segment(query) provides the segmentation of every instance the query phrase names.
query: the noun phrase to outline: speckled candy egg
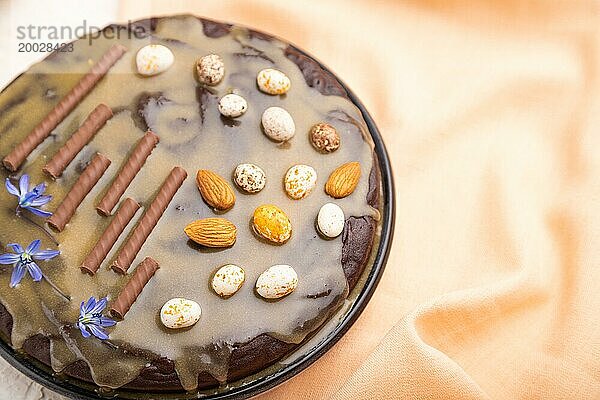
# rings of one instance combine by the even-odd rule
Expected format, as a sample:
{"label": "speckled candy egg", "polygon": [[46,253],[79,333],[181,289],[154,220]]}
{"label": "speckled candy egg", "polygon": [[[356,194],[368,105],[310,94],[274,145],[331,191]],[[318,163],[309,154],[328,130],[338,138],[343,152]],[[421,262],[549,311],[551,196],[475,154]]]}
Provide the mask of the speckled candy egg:
{"label": "speckled candy egg", "polygon": [[263,238],[271,242],[278,244],[283,244],[291,237],[292,231],[292,225],[287,215],[278,207],[274,205],[268,204],[266,205],[261,205],[255,209],[252,222],[254,231]]}
{"label": "speckled candy egg", "polygon": [[225,72],[225,68],[223,60],[219,55],[213,54],[209,54],[199,59],[196,64],[196,67],[199,81],[207,85],[212,86],[216,85],[221,82],[224,76]]}
{"label": "speckled candy egg", "polygon": [[235,94],[227,94],[220,99],[218,106],[218,108],[221,114],[226,117],[235,118],[240,116],[244,114],[248,108],[247,102],[242,96]]}
{"label": "speckled candy egg", "polygon": [[137,71],[142,75],[147,76],[151,76],[159,74],[171,67],[174,61],[174,56],[170,49],[165,46],[157,44],[153,44],[142,47],[137,53],[136,58]]}
{"label": "speckled candy egg", "polygon": [[289,78],[281,71],[272,68],[268,68],[260,71],[257,75],[257,84],[260,90],[265,93],[273,95],[279,95],[284,94],[289,90],[291,86],[291,82]]}
{"label": "speckled candy egg", "polygon": [[298,276],[294,269],[288,265],[273,265],[262,273],[257,280],[256,285],[256,290],[259,295],[267,299],[277,299],[286,296],[294,291],[298,284]]}
{"label": "speckled candy egg", "polygon": [[264,132],[267,136],[276,141],[282,142],[291,139],[295,133],[295,124],[293,119],[289,113],[284,109],[280,107],[268,107],[263,113],[261,120]]}
{"label": "speckled candy egg", "polygon": [[266,176],[264,171],[257,165],[249,163],[245,163],[237,166],[234,172],[234,181],[239,188],[248,193],[256,193],[261,191],[265,187],[266,181]]}
{"label": "speckled candy egg", "polygon": [[342,209],[337,205],[333,203],[327,203],[321,207],[317,217],[317,227],[319,232],[324,236],[330,238],[334,238],[340,235],[344,229],[345,217]]}
{"label": "speckled candy egg", "polygon": [[160,314],[161,321],[166,328],[173,329],[178,329],[192,326],[197,323],[201,315],[201,308],[197,302],[183,298],[173,298],[165,303],[161,309]]}
{"label": "speckled candy egg", "polygon": [[291,167],[286,174],[284,180],[285,189],[289,197],[296,200],[302,199],[311,193],[316,184],[317,178],[317,173],[313,168],[307,165],[299,164]]}
{"label": "speckled candy egg", "polygon": [[315,149],[322,153],[329,153],[333,152],[339,148],[340,144],[340,137],[336,129],[332,125],[325,123],[318,123],[313,126],[309,132],[309,136],[311,143]]}
{"label": "speckled candy egg", "polygon": [[227,298],[235,294],[242,286],[245,280],[245,271],[240,267],[233,264],[229,264],[223,266],[216,271],[212,278],[211,284],[212,288],[219,296]]}

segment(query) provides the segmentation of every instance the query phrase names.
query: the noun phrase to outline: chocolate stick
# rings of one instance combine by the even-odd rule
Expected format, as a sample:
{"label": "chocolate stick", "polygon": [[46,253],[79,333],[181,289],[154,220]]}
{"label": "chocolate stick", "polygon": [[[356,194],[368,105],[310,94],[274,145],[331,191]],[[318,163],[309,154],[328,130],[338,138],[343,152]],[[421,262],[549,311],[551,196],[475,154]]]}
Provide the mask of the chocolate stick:
{"label": "chocolate stick", "polygon": [[94,247],[85,259],[80,268],[84,272],[94,275],[97,271],[118,238],[122,233],[127,225],[131,220],[140,206],[137,202],[130,198],[126,198],[113,218],[96,243]]}
{"label": "chocolate stick", "polygon": [[61,175],[65,169],[72,161],[81,150],[105,124],[113,115],[111,108],[104,104],[100,104],[91,112],[80,127],[66,142],[43,168],[43,171],[55,179]]}
{"label": "chocolate stick", "polygon": [[120,251],[112,267],[115,272],[125,274],[142,246],[164,212],[177,191],[187,177],[187,173],[182,167],[174,167],[162,185],[158,193],[150,205],[146,210],[127,241]]}
{"label": "chocolate stick", "polygon": [[153,132],[149,131],[140,139],[119,173],[96,208],[98,212],[106,216],[110,215],[112,210],[134,178],[144,164],[147,158],[151,153],[160,139]]}
{"label": "chocolate stick", "polygon": [[117,319],[123,319],[126,314],[145,286],[159,268],[157,261],[150,257],[146,257],[136,268],[131,278],[127,283],[111,307],[110,312],[111,316]]}
{"label": "chocolate stick", "polygon": [[59,231],[63,230],[75,212],[77,208],[107,169],[111,162],[108,158],[98,152],[89,164],[81,174],[76,182],[56,210],[53,215],[48,218],[48,224]]}
{"label": "chocolate stick", "polygon": [[124,46],[117,44],[111,47],[98,61],[90,70],[34,129],[28,134],[26,138],[15,147],[3,160],[3,164],[8,170],[13,172],[18,169],[32,151],[50,135],[51,131],[55,129],[77,105],[95,86],[104,76],[108,71],[123,55],[127,50]]}

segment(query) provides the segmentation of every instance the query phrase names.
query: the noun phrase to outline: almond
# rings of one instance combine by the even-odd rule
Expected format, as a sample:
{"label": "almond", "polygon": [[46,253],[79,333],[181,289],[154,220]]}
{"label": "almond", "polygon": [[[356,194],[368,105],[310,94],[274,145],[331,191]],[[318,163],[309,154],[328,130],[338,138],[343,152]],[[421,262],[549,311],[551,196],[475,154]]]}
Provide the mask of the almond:
{"label": "almond", "polygon": [[208,205],[222,211],[230,209],[235,204],[235,195],[232,188],[226,180],[217,174],[209,170],[198,170],[196,179],[198,187],[203,198]]}
{"label": "almond", "polygon": [[335,198],[342,198],[351,194],[355,189],[359,181],[361,173],[359,162],[348,162],[350,163],[343,164],[331,173],[325,186],[325,190],[327,194]]}
{"label": "almond", "polygon": [[184,231],[191,240],[201,245],[208,247],[228,247],[233,245],[236,241],[237,229],[233,223],[224,218],[207,218],[192,222],[185,227]]}

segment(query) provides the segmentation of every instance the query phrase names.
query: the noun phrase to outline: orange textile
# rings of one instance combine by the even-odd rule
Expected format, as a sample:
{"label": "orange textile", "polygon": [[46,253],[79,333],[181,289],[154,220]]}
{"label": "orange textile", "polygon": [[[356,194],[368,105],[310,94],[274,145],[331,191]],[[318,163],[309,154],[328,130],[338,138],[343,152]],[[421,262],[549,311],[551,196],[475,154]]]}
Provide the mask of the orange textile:
{"label": "orange textile", "polygon": [[327,0],[293,1],[270,0],[158,1],[127,0],[120,3],[116,20],[125,21],[151,15],[189,12],[212,18],[244,24],[286,38],[324,62],[350,86],[367,106],[381,130],[393,163],[397,194],[396,228],[393,248],[383,279],[363,315],[335,347],[300,375],[256,398],[263,400],[288,399],[600,399],[600,153],[600,3],[583,1],[457,0]]}

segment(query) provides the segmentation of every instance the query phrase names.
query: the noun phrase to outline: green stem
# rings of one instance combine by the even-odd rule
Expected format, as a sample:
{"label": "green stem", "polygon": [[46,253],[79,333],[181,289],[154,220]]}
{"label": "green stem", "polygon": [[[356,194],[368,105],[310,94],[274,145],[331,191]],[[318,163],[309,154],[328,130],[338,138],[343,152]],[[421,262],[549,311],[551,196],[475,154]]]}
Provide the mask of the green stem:
{"label": "green stem", "polygon": [[63,292],[60,288],[58,288],[43,272],[42,275],[43,277],[51,287],[64,298],[68,301],[72,300],[71,299],[71,297]]}
{"label": "green stem", "polygon": [[100,341],[107,346],[115,350],[119,349],[119,347],[113,343],[108,339]]}
{"label": "green stem", "polygon": [[58,242],[50,232],[43,226],[31,219],[23,213],[21,209],[17,209],[17,216],[21,218],[40,229],[51,239],[54,244],[58,246],[59,244]]}

